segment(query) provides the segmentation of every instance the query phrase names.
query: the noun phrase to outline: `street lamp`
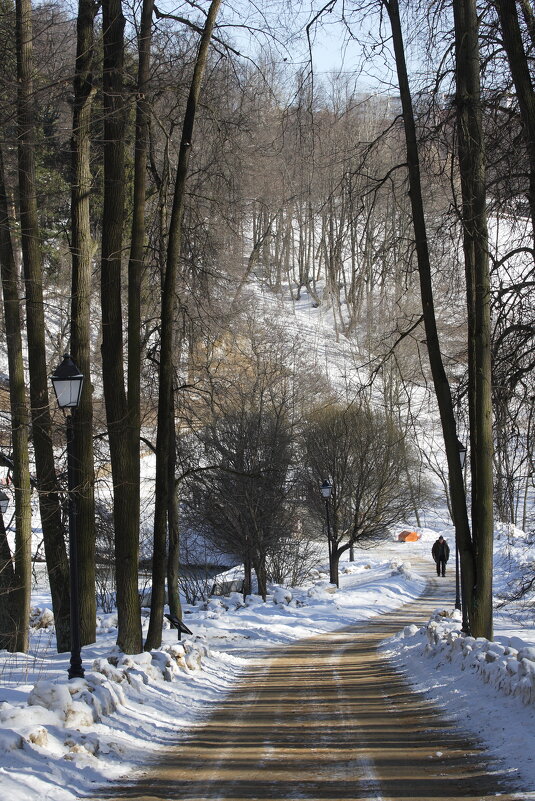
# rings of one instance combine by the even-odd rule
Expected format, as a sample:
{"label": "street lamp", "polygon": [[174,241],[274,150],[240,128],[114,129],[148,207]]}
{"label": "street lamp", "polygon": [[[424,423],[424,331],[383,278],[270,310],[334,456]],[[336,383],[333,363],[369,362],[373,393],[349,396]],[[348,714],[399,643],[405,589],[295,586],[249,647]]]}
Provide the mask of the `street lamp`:
{"label": "street lamp", "polygon": [[0,490],[0,512],[3,517],[7,511],[7,509],[9,505],[9,497],[4,491]]}
{"label": "street lamp", "polygon": [[80,372],[69,354],[65,354],[62,362],[51,375],[51,379],[59,407],[63,409],[66,408],[75,408],[79,405],[84,377]]}
{"label": "street lamp", "polygon": [[333,546],[331,539],[329,511],[329,501],[331,497],[333,486],[328,480],[324,480],[320,488],[320,490],[325,502],[326,520],[328,544],[329,567],[330,579],[331,583],[333,580],[333,556],[332,552]]}
{"label": "street lamp", "polygon": [[467,452],[467,448],[459,439],[458,442],[458,449],[461,468],[462,471],[464,468],[466,457]]}
{"label": "street lamp", "polygon": [[[456,590],[455,609],[462,610],[461,598],[460,576],[459,553],[457,539],[457,533],[456,531],[455,542],[455,553],[456,575]],[[461,470],[463,472],[466,458],[467,448],[459,439],[457,443]],[[464,618],[464,611],[463,616]]]}
{"label": "street lamp", "polygon": [[75,484],[74,467],[74,431],[72,414],[68,410],[77,408],[80,401],[84,376],[80,372],[69,354],[65,354],[62,362],[51,375],[51,379],[59,407],[63,409],[66,418],[67,448],[68,500],[70,589],[70,617],[71,651],[70,665],[68,673],[69,679],[85,677],[81,657],[80,608],[78,572],[76,518],[76,507],[74,495]]}
{"label": "street lamp", "polygon": [[320,488],[323,497],[327,502],[330,498],[332,493],[332,484],[327,480],[325,480],[322,484]]}

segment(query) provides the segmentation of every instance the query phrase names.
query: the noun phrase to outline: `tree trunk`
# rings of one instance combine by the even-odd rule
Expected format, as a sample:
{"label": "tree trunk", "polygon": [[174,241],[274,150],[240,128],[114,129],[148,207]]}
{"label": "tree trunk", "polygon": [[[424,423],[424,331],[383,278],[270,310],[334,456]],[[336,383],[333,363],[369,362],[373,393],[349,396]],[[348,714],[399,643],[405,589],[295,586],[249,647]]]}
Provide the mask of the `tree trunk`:
{"label": "tree trunk", "polygon": [[258,587],[258,593],[262,598],[265,603],[267,596],[267,586],[266,563],[265,555],[254,560],[254,566]]}
{"label": "tree trunk", "polygon": [[124,194],[125,177],[124,160],[125,112],[123,98],[124,36],[124,20],[120,0],[104,0],[103,5],[104,52],[103,71],[104,116],[104,199],[102,233],[101,296],[103,335],[102,344],[102,371],[114,491],[114,515],[118,624],[117,644],[125,653],[136,653],[142,651],[142,641],[138,584],[139,529],[135,507],[136,502],[135,477],[138,467],[133,461],[126,394],[124,385],[123,334],[121,302],[121,255],[123,242]]}
{"label": "tree trunk", "polygon": [[248,553],[244,557],[244,576],[243,593],[244,601],[247,596],[252,594],[252,565],[250,557]]}
{"label": "tree trunk", "polygon": [[174,399],[170,401],[170,420],[169,424],[170,436],[169,446],[170,451],[168,481],[169,479],[169,496],[168,519],[169,539],[167,559],[167,592],[169,613],[182,620],[182,612],[179,591],[179,561],[180,555],[179,542],[179,516],[178,493],[175,476],[176,468],[176,434],[174,408],[175,410]]}
{"label": "tree trunk", "polygon": [[171,401],[173,370],[173,354],[175,315],[175,295],[181,251],[182,231],[186,183],[194,124],[202,80],[207,60],[209,44],[221,0],[212,0],[202,34],[189,93],[182,131],[170,224],[166,266],[162,291],[161,310],[161,333],[159,375],[158,427],[156,450],[156,486],[155,495],[152,605],[145,650],[156,648],[161,644],[165,572],[167,521],[169,484],[168,480],[169,460],[169,405]]}
{"label": "tree trunk", "polygon": [[141,363],[141,300],[142,276],[145,248],[146,183],[150,106],[147,97],[150,74],[150,62],[152,23],[154,0],[143,0],[140,31],[138,41],[138,67],[133,200],[130,255],[128,269],[128,391],[127,395],[129,427],[129,444],[131,452],[132,472],[132,528],[139,530],[140,520],[140,470],[139,447],[140,443]]}
{"label": "tree trunk", "polygon": [[404,46],[397,0],[384,1],[391,25],[404,122],[409,179],[410,197],[415,240],[426,341],[435,393],[438,405],[448,465],[450,494],[457,542],[461,559],[463,586],[466,598],[470,599],[474,584],[474,560],[463,479],[459,456],[457,432],[450,386],[444,369],[436,320],[429,253],[421,185],[418,146],[414,116],[405,58]]}
{"label": "tree trunk", "polygon": [[7,539],[3,517],[0,512],[0,649],[6,650],[10,652],[16,652],[16,633],[20,623],[17,617],[15,602],[16,587],[15,580],[15,571],[11,551]]}
{"label": "tree trunk", "polygon": [[90,378],[90,325],[93,245],[90,229],[90,199],[91,185],[90,158],[91,112],[94,94],[93,79],[94,20],[97,10],[94,0],[79,0],[77,27],[77,53],[74,83],[73,124],[71,151],[72,167],[71,207],[72,241],[71,354],[81,373],[85,376],[80,404],[73,419],[74,436],[73,447],[73,473],[76,490],[74,500],[77,506],[77,539],[81,640],[82,645],[94,642],[96,638],[95,536],[92,385]]}
{"label": "tree trunk", "polygon": [[339,550],[335,541],[333,539],[332,545],[330,565],[330,583],[335,585],[339,588],[339,562],[342,551]]}
{"label": "tree trunk", "polygon": [[475,576],[471,614],[472,635],[492,639],[493,509],[493,453],[491,380],[491,298],[486,210],[485,166],[480,91],[480,67],[478,37],[478,17],[474,0],[454,0],[453,6],[455,26],[456,54],[456,96],[462,200],[463,243],[467,289],[468,321],[469,395],[472,485],[472,533],[475,556]]}
{"label": "tree trunk", "polygon": [[529,68],[523,43],[515,0],[494,0],[498,11],[502,33],[503,46],[506,52],[515,88],[520,110],[529,160],[529,200],[532,228],[532,235],[535,240],[535,97]]}
{"label": "tree trunk", "polygon": [[15,569],[11,570],[11,557],[2,519],[0,535],[3,541],[2,555],[0,559],[0,578],[2,590],[8,588],[8,597],[2,597],[2,619],[6,615],[15,628],[7,630],[2,623],[0,630],[0,637],[7,633],[11,644],[0,645],[10,650],[24,650],[18,647],[24,643],[25,635],[18,641],[15,631],[24,632],[29,622],[29,608],[31,548],[31,491],[28,446],[29,418],[26,397],[23,357],[21,315],[18,274],[12,244],[8,206],[4,177],[3,155],[0,147],[0,259],[9,373],[9,383],[13,464],[13,483],[15,503]]}
{"label": "tree trunk", "polygon": [[533,11],[530,0],[520,0],[520,5],[522,9],[522,14],[527,27],[528,31],[531,41],[532,46],[535,46],[535,19]]}
{"label": "tree trunk", "polygon": [[[41,519],[56,630],[58,652],[70,650],[69,606],[69,571],[52,445],[45,344],[45,330],[40,243],[35,182],[34,145],[34,119],[32,73],[32,35],[31,4],[29,0],[16,0],[16,26],[18,93],[17,97],[20,225],[26,298],[26,316],[32,428]],[[30,563],[24,571],[30,577]],[[29,598],[25,603],[29,611]]]}

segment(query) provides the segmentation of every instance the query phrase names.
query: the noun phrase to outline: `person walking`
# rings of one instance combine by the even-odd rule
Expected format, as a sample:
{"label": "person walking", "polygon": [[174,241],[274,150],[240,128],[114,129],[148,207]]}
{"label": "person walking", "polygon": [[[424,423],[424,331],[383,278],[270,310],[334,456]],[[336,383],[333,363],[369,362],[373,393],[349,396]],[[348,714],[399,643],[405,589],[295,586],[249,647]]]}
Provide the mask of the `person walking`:
{"label": "person walking", "polygon": [[440,535],[433,545],[432,550],[432,556],[436,564],[437,576],[445,577],[446,564],[449,558],[450,549],[445,539]]}

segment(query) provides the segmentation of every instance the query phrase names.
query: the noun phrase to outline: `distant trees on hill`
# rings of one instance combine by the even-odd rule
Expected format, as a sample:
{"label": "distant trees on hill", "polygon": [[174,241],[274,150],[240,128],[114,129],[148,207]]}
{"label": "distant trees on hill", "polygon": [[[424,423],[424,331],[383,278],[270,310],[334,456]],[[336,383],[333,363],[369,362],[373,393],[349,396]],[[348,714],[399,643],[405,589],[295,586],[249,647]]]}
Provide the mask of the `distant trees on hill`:
{"label": "distant trees on hill", "polygon": [[392,419],[380,412],[372,409],[368,403],[358,401],[348,406],[338,404],[314,411],[307,421],[302,433],[302,447],[305,472],[303,478],[308,500],[321,521],[326,513],[318,488],[327,477],[332,483],[330,514],[331,583],[338,584],[338,569],[340,558],[347,550],[352,554],[355,546],[369,547],[390,536],[392,528],[410,517],[416,503],[419,508],[429,502],[430,496],[418,479],[419,463],[407,441],[406,432],[401,431]]}

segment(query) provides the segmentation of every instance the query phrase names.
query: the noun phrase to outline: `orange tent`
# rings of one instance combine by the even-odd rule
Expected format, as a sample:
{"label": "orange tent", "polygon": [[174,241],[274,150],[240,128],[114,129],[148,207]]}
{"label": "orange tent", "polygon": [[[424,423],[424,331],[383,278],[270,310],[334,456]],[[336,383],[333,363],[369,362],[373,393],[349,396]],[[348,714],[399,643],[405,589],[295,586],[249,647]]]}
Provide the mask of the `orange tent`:
{"label": "orange tent", "polygon": [[398,540],[402,542],[408,542],[406,541],[412,542],[417,541],[421,538],[421,534],[417,533],[418,532],[407,530],[403,530],[398,536]]}

